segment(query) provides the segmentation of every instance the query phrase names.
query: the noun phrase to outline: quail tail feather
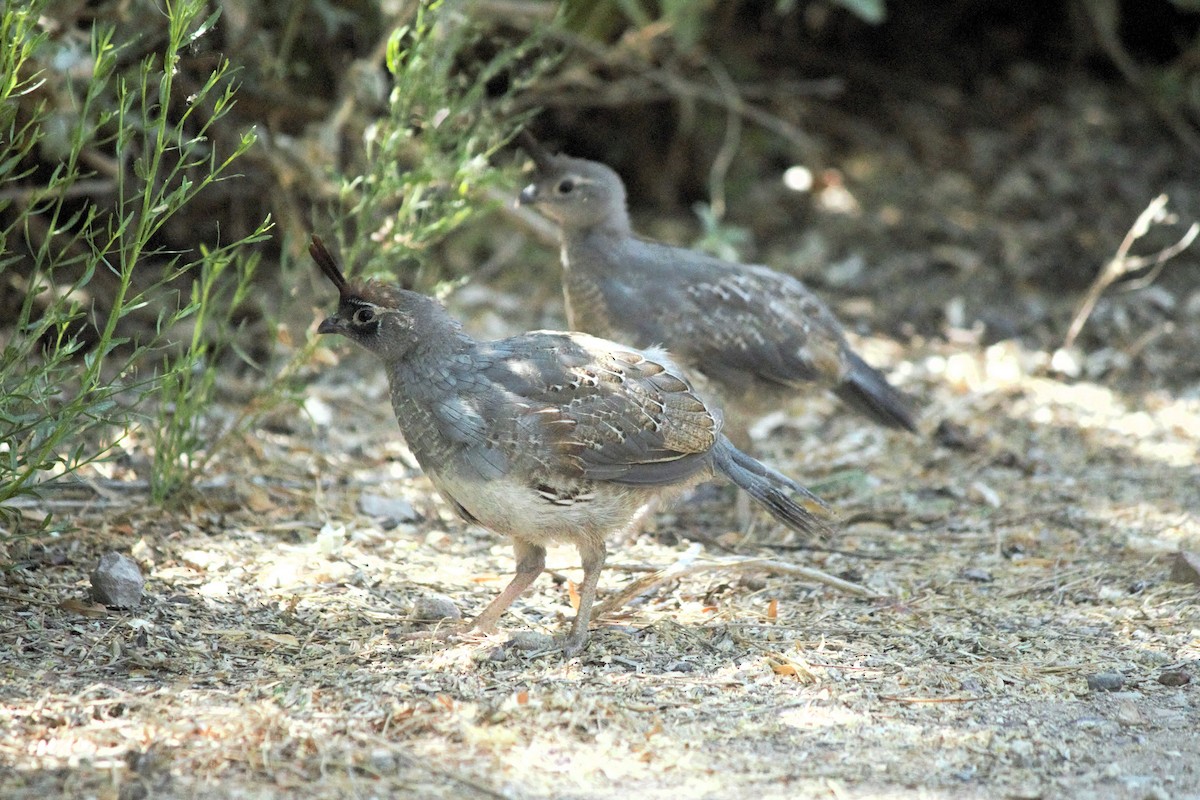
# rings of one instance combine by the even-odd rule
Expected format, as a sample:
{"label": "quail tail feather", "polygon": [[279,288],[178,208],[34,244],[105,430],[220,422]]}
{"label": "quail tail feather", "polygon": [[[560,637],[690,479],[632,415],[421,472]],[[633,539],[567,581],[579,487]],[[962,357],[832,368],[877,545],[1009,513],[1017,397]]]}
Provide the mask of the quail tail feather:
{"label": "quail tail feather", "polygon": [[738,449],[723,434],[712,451],[714,466],[719,472],[761,504],[776,520],[801,533],[825,536],[832,532],[828,520],[834,515],[825,503],[803,486]]}
{"label": "quail tail feather", "polygon": [[881,373],[854,353],[848,352],[852,366],[844,381],[835,388],[835,392],[840,399],[855,410],[886,426],[916,432],[916,424],[907,401],[901,393],[891,385]]}

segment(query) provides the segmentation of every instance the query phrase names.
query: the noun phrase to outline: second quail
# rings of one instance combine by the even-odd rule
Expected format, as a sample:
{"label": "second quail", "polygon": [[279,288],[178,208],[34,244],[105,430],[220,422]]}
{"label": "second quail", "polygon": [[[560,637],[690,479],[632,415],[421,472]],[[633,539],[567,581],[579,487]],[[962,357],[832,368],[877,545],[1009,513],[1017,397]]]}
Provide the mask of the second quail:
{"label": "second quail", "polygon": [[526,132],[519,140],[536,164],[534,179],[520,194],[520,203],[533,205],[560,226],[568,327],[637,346],[663,346],[690,371],[699,389],[717,398],[725,409],[730,432],[742,447],[748,443],[745,427],[802,386],[815,384],[830,389],[844,402],[884,426],[915,431],[915,421],[906,399],[881,373],[853,352],[834,313],[798,279],[763,266],[732,263],[700,252],[639,238],[631,229],[623,182],[613,170],[601,163],[549,153]]}

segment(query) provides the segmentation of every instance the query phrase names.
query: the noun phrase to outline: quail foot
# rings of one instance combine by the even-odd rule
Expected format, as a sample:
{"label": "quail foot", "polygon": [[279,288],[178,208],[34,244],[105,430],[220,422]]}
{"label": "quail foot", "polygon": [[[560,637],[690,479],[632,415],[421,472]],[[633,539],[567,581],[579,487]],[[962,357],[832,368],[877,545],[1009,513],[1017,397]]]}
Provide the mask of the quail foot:
{"label": "quail foot", "polygon": [[590,615],[606,553],[605,539],[632,526],[651,499],[674,496],[692,484],[719,474],[746,491],[781,522],[808,535],[827,532],[825,505],[802,486],[737,449],[721,432],[720,414],[701,400],[677,366],[660,349],[637,350],[580,333],[537,331],[495,341],[476,341],[431,297],[377,283],[349,284],[319,239],[313,237],[310,254],[340,293],[338,311],[320,324],[317,332],[342,334],[378,356],[387,372],[393,409],[407,444],[432,484],[463,519],[511,538],[516,558],[516,576],[470,625],[485,632],[493,631],[502,612],[543,572],[546,543],[557,540],[574,544],[580,553],[584,575],[577,614],[562,647],[569,656],[579,652],[586,642]]}
{"label": "quail foot", "polygon": [[689,372],[701,393],[716,398],[726,413],[726,431],[740,447],[749,445],[748,426],[758,417],[774,409],[799,388],[813,384],[830,389],[844,402],[882,425],[913,431],[916,426],[906,398],[850,348],[840,323],[828,307],[799,280],[763,266],[733,263],[692,250],[641,239],[631,229],[624,186],[618,175],[603,163],[551,154],[525,131],[518,140],[535,162],[533,181],[520,194],[518,202],[534,206],[560,226],[568,327],[632,345],[665,347]]}

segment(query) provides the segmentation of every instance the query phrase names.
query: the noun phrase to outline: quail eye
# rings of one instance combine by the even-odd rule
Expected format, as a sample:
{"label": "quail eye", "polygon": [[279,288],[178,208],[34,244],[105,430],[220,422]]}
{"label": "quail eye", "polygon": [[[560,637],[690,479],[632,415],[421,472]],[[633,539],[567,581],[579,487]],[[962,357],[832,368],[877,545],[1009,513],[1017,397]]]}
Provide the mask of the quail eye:
{"label": "quail eye", "polygon": [[375,319],[375,314],[372,309],[363,307],[358,309],[354,314],[353,319],[354,323],[360,325],[364,325],[371,322]]}
{"label": "quail eye", "polygon": [[557,187],[557,192],[563,195],[571,193],[575,187],[575,180],[568,178],[560,182]]}

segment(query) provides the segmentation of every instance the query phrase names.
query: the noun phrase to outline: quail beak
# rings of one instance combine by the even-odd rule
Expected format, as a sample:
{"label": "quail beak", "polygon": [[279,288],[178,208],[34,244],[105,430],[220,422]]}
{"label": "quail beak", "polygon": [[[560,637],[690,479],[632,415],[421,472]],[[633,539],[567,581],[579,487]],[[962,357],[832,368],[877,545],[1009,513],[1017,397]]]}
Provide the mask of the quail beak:
{"label": "quail beak", "polygon": [[518,205],[528,205],[537,203],[539,198],[538,193],[537,184],[531,183],[520,192],[517,202]]}
{"label": "quail beak", "polygon": [[344,333],[346,326],[345,321],[336,315],[324,319],[320,324],[317,330],[317,334],[339,334]]}

